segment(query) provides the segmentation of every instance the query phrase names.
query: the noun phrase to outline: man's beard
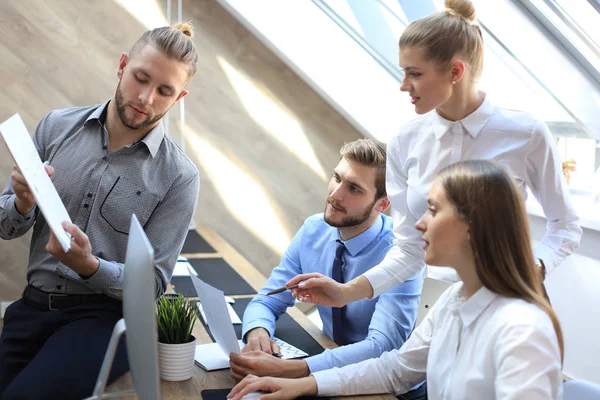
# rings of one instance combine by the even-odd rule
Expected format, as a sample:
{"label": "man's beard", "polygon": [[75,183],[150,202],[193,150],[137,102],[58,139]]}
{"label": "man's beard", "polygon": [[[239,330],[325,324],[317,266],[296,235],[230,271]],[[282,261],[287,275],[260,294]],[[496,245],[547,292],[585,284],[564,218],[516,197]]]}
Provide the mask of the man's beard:
{"label": "man's beard", "polygon": [[116,106],[117,114],[122,124],[128,128],[132,130],[140,130],[148,127],[154,124],[162,118],[166,113],[166,112],[152,119],[148,118],[145,120],[137,124],[135,124],[128,119],[125,111],[127,106],[124,101],[120,87],[120,80],[116,90]]}
{"label": "man's beard", "polygon": [[351,227],[359,225],[367,221],[371,214],[377,200],[375,200],[369,205],[365,209],[362,214],[357,216],[355,215],[350,216],[350,215],[345,216],[341,221],[337,222],[327,217],[327,205],[334,202],[331,198],[328,198],[325,209],[324,218],[325,222],[333,227],[340,228]]}

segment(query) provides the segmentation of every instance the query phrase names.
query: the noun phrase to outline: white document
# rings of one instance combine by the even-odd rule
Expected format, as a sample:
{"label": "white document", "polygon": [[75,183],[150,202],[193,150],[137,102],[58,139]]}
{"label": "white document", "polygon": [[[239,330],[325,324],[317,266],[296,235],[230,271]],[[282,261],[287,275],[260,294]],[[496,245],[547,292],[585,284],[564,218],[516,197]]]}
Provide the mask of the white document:
{"label": "white document", "polygon": [[228,359],[230,353],[239,353],[242,347],[236,336],[231,320],[223,292],[207,284],[190,272],[190,276],[201,303],[205,305],[205,310],[206,320],[210,328],[212,334],[223,354]]}
{"label": "white document", "polygon": [[175,265],[174,271],[172,276],[189,276],[191,271],[196,277],[198,275],[196,270],[192,267],[190,263],[186,261],[180,261],[178,260]]}
{"label": "white document", "polygon": [[[237,325],[242,324],[242,322],[237,314],[231,305],[227,301],[227,306],[232,324]],[[197,305],[201,314],[201,316],[206,324],[208,325],[208,323],[201,303],[197,301]]]}
{"label": "white document", "polygon": [[63,221],[72,222],[64,205],[46,172],[25,125],[19,115],[15,114],[0,125],[0,131],[16,163],[27,182],[46,221],[65,252],[69,252],[71,238],[70,234],[66,232],[62,226]]}
{"label": "white document", "polygon": [[[229,362],[229,354],[224,354],[223,352],[217,343],[200,344],[196,346],[194,361],[198,365],[204,369],[210,371],[221,369],[226,369],[230,367]],[[240,347],[243,346],[242,340],[238,341]]]}

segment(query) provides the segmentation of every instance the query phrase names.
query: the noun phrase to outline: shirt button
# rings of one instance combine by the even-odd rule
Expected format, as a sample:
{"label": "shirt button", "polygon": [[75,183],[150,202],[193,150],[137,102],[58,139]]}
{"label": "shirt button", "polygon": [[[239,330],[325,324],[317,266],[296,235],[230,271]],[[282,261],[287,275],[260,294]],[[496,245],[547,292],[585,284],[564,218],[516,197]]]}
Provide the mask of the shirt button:
{"label": "shirt button", "polygon": [[84,206],[84,208],[88,208],[89,206],[89,204],[85,203]]}
{"label": "shirt button", "polygon": [[108,156],[104,156],[103,159],[104,161],[108,161]]}
{"label": "shirt button", "polygon": [[104,149],[102,150],[106,150],[107,148],[107,147],[105,144],[102,148]]}
{"label": "shirt button", "polygon": [[141,191],[138,190],[136,193],[138,196],[141,195]]}
{"label": "shirt button", "polygon": [[88,193],[87,196],[89,198],[93,197],[92,196],[92,193]]}
{"label": "shirt button", "polygon": [[56,285],[56,288],[59,290],[63,289],[62,288],[62,286],[60,285]]}

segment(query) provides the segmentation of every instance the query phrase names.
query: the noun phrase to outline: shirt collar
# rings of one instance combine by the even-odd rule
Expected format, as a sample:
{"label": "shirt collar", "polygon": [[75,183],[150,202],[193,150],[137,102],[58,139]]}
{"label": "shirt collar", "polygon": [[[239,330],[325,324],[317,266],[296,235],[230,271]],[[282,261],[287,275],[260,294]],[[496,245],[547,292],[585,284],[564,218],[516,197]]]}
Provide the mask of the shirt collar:
{"label": "shirt collar", "polygon": [[499,295],[482,286],[481,288],[466,301],[461,297],[462,285],[461,285],[460,289],[455,292],[456,296],[452,301],[448,303],[448,307],[455,313],[459,315],[462,321],[464,327],[466,327],[473,323],[483,312]]}
{"label": "shirt collar", "polygon": [[361,251],[370,243],[376,238],[381,231],[383,226],[383,217],[381,214],[370,227],[366,230],[360,234],[348,240],[344,241],[341,238],[339,234],[339,229],[334,229],[332,234],[331,241],[340,240],[345,246],[349,253],[353,256],[355,256]]}
{"label": "shirt collar", "polygon": [[[161,120],[158,125],[145,135],[140,141],[145,144],[153,158],[155,157],[165,135],[164,128]],[[103,125],[105,124],[107,107],[111,100],[110,99],[97,107],[90,115],[86,120],[85,123],[92,120],[97,120]]]}
{"label": "shirt collar", "polygon": [[469,134],[474,138],[476,138],[493,114],[494,108],[493,104],[488,100],[488,96],[485,95],[483,102],[475,111],[463,119],[455,122],[450,121],[440,116],[436,110],[430,111],[430,119],[435,136],[439,140],[450,128],[453,124],[460,123]]}

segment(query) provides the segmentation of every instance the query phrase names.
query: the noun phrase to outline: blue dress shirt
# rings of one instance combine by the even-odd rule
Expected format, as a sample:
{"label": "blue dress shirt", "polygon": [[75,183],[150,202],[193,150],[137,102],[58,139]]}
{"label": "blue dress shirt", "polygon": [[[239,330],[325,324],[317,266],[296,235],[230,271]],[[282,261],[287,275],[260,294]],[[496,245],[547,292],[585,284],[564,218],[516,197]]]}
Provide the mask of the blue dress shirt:
{"label": "blue dress shirt", "polygon": [[[335,349],[326,350],[322,353],[305,359],[311,372],[348,365],[379,356],[384,352],[400,348],[407,339],[415,324],[422,287],[422,271],[412,278],[394,287],[374,300],[365,299],[348,304],[345,316],[345,334],[352,343]],[[264,294],[280,287],[297,274],[317,272],[327,276],[331,276],[336,245],[335,241],[341,239],[337,228],[332,227],[325,222],[322,213],[308,218],[292,240],[279,265],[272,272],[266,284],[248,306],[244,314],[242,336],[245,338],[247,332],[258,327],[264,328],[273,336],[276,319],[296,303],[289,290],[269,297]],[[346,283],[379,263],[393,245],[393,224],[391,218],[381,215],[369,229],[357,236],[344,242],[347,250],[344,254],[343,276]],[[317,306],[323,325],[324,333],[333,338],[331,307]]]}

